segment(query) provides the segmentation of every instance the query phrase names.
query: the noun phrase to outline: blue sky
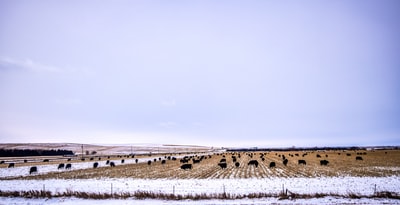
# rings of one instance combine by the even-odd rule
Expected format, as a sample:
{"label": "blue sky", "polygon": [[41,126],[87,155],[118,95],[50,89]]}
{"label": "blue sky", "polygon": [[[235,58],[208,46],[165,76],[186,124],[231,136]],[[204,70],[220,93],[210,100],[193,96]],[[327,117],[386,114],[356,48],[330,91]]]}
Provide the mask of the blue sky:
{"label": "blue sky", "polygon": [[36,1],[5,0],[0,3],[0,142],[66,142],[89,143],[151,143],[192,144],[216,146],[256,146],[273,147],[306,146],[385,145],[400,145],[400,2],[395,0],[369,1],[131,1]]}

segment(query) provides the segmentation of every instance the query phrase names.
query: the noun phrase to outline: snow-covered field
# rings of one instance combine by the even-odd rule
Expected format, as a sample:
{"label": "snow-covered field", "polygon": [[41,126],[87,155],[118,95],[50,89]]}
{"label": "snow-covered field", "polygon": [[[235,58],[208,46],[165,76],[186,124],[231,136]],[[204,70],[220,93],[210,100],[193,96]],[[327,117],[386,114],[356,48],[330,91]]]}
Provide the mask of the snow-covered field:
{"label": "snow-covered field", "polygon": [[[14,191],[45,190],[54,193],[60,193],[68,191],[74,191],[94,193],[117,193],[141,191],[148,191],[158,193],[193,194],[199,194],[228,193],[232,195],[238,194],[259,193],[279,193],[284,188],[292,192],[300,194],[331,193],[345,195],[351,193],[363,195],[373,195],[376,186],[376,191],[386,191],[398,193],[400,189],[400,177],[396,176],[390,177],[333,177],[311,178],[279,178],[257,179],[176,179],[159,179],[155,180],[143,179],[113,179],[105,178],[101,179],[73,180],[54,179],[50,180],[5,180],[1,181],[1,191]],[[244,199],[236,200],[209,200],[193,201],[189,200],[179,201],[147,200],[138,200],[134,199],[120,200],[91,200],[70,198],[37,199],[7,198],[3,197],[0,203],[11,204],[52,204],[88,204],[92,203],[117,204],[254,204],[277,203],[289,204],[296,203],[316,204],[325,203],[351,203],[382,204],[386,203],[393,204],[400,204],[400,200],[388,199],[356,199],[327,197],[315,199],[278,200],[277,198]]]}
{"label": "snow-covered field", "polygon": [[131,205],[135,204],[146,205],[155,205],[153,204],[162,205],[209,205],[223,205],[227,204],[238,205],[245,205],[249,204],[253,205],[274,204],[309,204],[307,205],[313,204],[317,205],[322,204],[369,204],[373,205],[382,204],[400,204],[400,200],[388,199],[369,199],[365,198],[357,199],[342,198],[330,197],[307,199],[285,200],[280,200],[277,198],[246,199],[234,200],[183,200],[179,201],[161,200],[148,199],[144,200],[129,199],[119,200],[117,199],[101,200],[79,199],[75,198],[63,198],[41,199],[10,198],[0,197],[0,204],[17,204],[15,205],[24,204],[34,205],[51,204],[74,205],[90,204],[103,205],[113,204],[124,205]]}
{"label": "snow-covered field", "polygon": [[106,178],[102,179],[90,179],[68,180],[61,179],[41,180],[5,180],[1,181],[1,191],[16,191],[41,190],[45,187],[46,191],[56,192],[75,191],[102,193],[111,193],[111,187],[114,193],[123,192],[148,191],[155,192],[182,194],[221,193],[225,192],[232,194],[265,193],[279,193],[283,186],[290,191],[301,194],[330,193],[344,194],[355,193],[365,195],[371,195],[374,193],[376,184],[376,191],[386,191],[399,193],[400,187],[400,177],[395,176],[391,177],[333,177],[311,178],[279,178],[257,179],[124,179],[126,178],[110,179]]}

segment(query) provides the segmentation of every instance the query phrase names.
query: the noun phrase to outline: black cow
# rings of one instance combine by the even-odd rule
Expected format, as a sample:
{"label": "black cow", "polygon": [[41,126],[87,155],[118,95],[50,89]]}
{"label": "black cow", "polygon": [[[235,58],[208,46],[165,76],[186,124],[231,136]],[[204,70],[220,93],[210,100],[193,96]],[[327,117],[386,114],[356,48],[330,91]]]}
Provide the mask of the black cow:
{"label": "black cow", "polygon": [[219,166],[223,169],[227,168],[227,163],[218,163],[218,167]]}
{"label": "black cow", "polygon": [[135,163],[138,163],[138,159],[135,159]]}
{"label": "black cow", "polygon": [[235,164],[236,167],[239,167],[240,165],[239,161],[238,163],[237,161]]}
{"label": "black cow", "polygon": [[317,158],[321,158],[321,157],[318,153],[316,156]]}
{"label": "black cow", "polygon": [[357,155],[356,160],[362,160],[364,159],[360,156],[358,156]]}
{"label": "black cow", "polygon": [[106,163],[107,166],[110,162],[110,160],[107,160]]}
{"label": "black cow", "polygon": [[220,160],[220,163],[222,163],[226,162],[226,159],[224,158]]}
{"label": "black cow", "polygon": [[151,160],[150,160],[147,162],[149,166],[150,164],[151,166]]}
{"label": "black cow", "polygon": [[274,162],[270,162],[270,163],[269,167],[272,168],[276,166],[276,163]]}
{"label": "black cow", "polygon": [[162,160],[161,163],[161,164],[165,164],[166,162],[166,160]]}
{"label": "black cow", "polygon": [[44,159],[43,162],[49,162],[49,159]]}
{"label": "black cow", "polygon": [[301,164],[306,165],[306,161],[304,160],[298,160],[298,164],[300,165]]}
{"label": "black cow", "polygon": [[95,162],[93,165],[93,168],[97,168],[99,164],[97,163],[99,162]]}
{"label": "black cow", "polygon": [[121,161],[121,165],[122,164],[125,162],[123,158]]}
{"label": "black cow", "polygon": [[115,167],[115,163],[114,162],[110,162],[110,166],[113,167]]}
{"label": "black cow", "polygon": [[15,164],[13,163],[9,163],[8,168],[14,168]]}
{"label": "black cow", "polygon": [[72,165],[71,164],[67,164],[65,167],[65,169],[71,169]]}
{"label": "black cow", "polygon": [[27,163],[29,161],[25,159],[24,158],[24,163]]}
{"label": "black cow", "polygon": [[323,166],[327,166],[329,162],[328,160],[320,160],[320,165]]}
{"label": "black cow", "polygon": [[62,163],[58,165],[58,169],[63,169],[65,167],[64,163]]}
{"label": "black cow", "polygon": [[286,167],[287,166],[288,160],[289,159],[285,159],[284,161],[283,159],[283,163]]}
{"label": "black cow", "polygon": [[192,164],[183,164],[181,167],[181,169],[187,170],[188,169],[192,169]]}
{"label": "black cow", "polygon": [[36,166],[32,167],[31,166],[29,173],[30,174],[35,173],[39,172],[38,171]]}
{"label": "black cow", "polygon": [[248,163],[248,165],[255,165],[253,166],[258,167],[258,163],[259,164],[257,160],[250,160]]}

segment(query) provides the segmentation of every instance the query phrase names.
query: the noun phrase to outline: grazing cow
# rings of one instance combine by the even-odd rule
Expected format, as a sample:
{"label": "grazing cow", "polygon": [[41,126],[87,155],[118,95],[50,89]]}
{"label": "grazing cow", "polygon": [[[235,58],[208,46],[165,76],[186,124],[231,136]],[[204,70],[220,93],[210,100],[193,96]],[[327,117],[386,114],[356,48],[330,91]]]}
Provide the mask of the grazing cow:
{"label": "grazing cow", "polygon": [[155,158],[154,161],[155,162],[158,160]]}
{"label": "grazing cow", "polygon": [[149,160],[148,163],[148,165],[151,165],[151,160]]}
{"label": "grazing cow", "polygon": [[72,165],[71,164],[67,164],[65,168],[66,169],[71,169]]}
{"label": "grazing cow", "polygon": [[99,162],[95,162],[93,165],[93,168],[97,168],[99,164],[97,163]]}
{"label": "grazing cow", "polygon": [[287,166],[288,160],[289,159],[284,159],[283,162],[284,165]]}
{"label": "grazing cow", "polygon": [[218,163],[218,167],[219,166],[223,169],[227,168],[227,163]]}
{"label": "grazing cow", "polygon": [[82,158],[81,161],[85,161],[85,158]]}
{"label": "grazing cow", "polygon": [[62,163],[58,165],[58,169],[63,169],[65,167],[64,163]]}
{"label": "grazing cow", "polygon": [[329,162],[328,160],[320,160],[320,165],[323,166],[327,166]]}
{"label": "grazing cow", "polygon": [[241,165],[240,164],[239,162],[236,162],[235,165],[237,168]]}
{"label": "grazing cow", "polygon": [[226,159],[224,158],[220,160],[220,163],[224,163],[225,162],[226,164]]}
{"label": "grazing cow", "polygon": [[106,163],[107,166],[110,162],[110,160],[107,160]]}
{"label": "grazing cow", "polygon": [[39,172],[37,170],[37,167],[35,166],[33,167],[31,167],[29,173],[30,174]]}
{"label": "grazing cow", "polygon": [[351,154],[349,153],[345,154],[348,156],[351,156]]}
{"label": "grazing cow", "polygon": [[135,163],[138,163],[138,159],[135,159]]}
{"label": "grazing cow", "polygon": [[259,164],[257,160],[250,160],[248,163],[248,165],[255,165],[253,166],[258,167],[258,163]]}
{"label": "grazing cow", "polygon": [[92,157],[91,156],[90,161],[93,161],[95,159]]}
{"label": "grazing cow", "polygon": [[357,155],[356,160],[362,160],[364,159],[360,156],[358,156]]}
{"label": "grazing cow", "polygon": [[43,162],[49,162],[49,159],[44,159]]}
{"label": "grazing cow", "polygon": [[161,163],[162,164],[166,164],[166,160],[162,160]]}
{"label": "grazing cow", "polygon": [[196,163],[200,163],[201,160],[192,159],[193,163],[195,164]]}
{"label": "grazing cow", "polygon": [[192,169],[192,164],[183,164],[181,167],[181,169],[187,170],[188,169]]}
{"label": "grazing cow", "polygon": [[15,164],[13,163],[9,163],[8,168],[14,168]]}
{"label": "grazing cow", "polygon": [[176,161],[178,159],[176,157],[172,157],[171,160]]}
{"label": "grazing cow", "polygon": [[114,162],[110,162],[110,166],[113,167],[115,167],[115,163]]}
{"label": "grazing cow", "polygon": [[121,161],[121,165],[122,164],[125,162],[123,158]]}
{"label": "grazing cow", "polygon": [[25,163],[27,163],[29,161],[25,159],[24,162]]}
{"label": "grazing cow", "polygon": [[316,156],[317,158],[321,158],[321,157],[318,153]]}
{"label": "grazing cow", "polygon": [[304,160],[298,160],[298,164],[300,165],[301,164],[306,165],[306,161]]}
{"label": "grazing cow", "polygon": [[269,167],[272,168],[276,166],[276,163],[274,162],[270,162],[270,163]]}
{"label": "grazing cow", "polygon": [[68,158],[67,161],[71,161],[71,158]]}

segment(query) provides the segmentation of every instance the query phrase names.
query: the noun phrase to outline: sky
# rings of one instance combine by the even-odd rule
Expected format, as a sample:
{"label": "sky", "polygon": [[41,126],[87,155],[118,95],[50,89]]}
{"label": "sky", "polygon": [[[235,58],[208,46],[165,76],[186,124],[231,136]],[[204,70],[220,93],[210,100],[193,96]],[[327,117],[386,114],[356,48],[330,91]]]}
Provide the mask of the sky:
{"label": "sky", "polygon": [[267,147],[400,145],[400,0],[277,1],[226,1],[184,1],[176,0],[124,1],[64,0],[59,1],[1,0],[0,6],[0,143],[67,142],[101,144],[147,143],[242,147],[246,146]]}

